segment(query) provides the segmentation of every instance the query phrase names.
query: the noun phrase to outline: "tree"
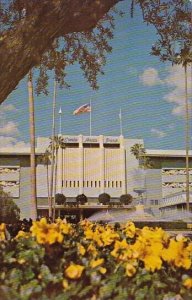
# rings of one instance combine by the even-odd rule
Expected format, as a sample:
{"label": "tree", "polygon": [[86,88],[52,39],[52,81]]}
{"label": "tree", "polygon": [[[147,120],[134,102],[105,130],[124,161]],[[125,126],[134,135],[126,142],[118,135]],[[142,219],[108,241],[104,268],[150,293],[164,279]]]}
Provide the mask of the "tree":
{"label": "tree", "polygon": [[[53,61],[57,63],[57,70],[56,74],[61,84],[65,74],[64,70],[67,63],[73,63],[78,60],[86,76],[94,79],[96,74],[100,71],[100,63],[96,61],[99,58],[104,58],[104,52],[110,50],[109,46],[106,42],[106,37],[111,38],[112,34],[108,27],[103,26],[99,21],[105,16],[105,21],[107,21],[106,15],[112,6],[122,0],[75,0],[71,1],[65,0],[43,0],[39,1],[29,0],[15,0],[7,2],[0,2],[0,31],[1,35],[0,46],[0,70],[4,70],[0,74],[0,80],[1,84],[0,93],[0,103],[2,103],[17,85],[22,78],[34,67],[42,65],[40,72],[44,81],[46,78],[46,69],[53,70]],[[93,45],[92,49],[96,56],[88,50],[88,43]],[[62,46],[58,43],[58,38],[62,38]],[[69,61],[67,57],[67,53],[72,55]],[[91,31],[97,26],[97,32]],[[113,17],[109,17],[109,22],[112,22]],[[91,85],[96,86],[93,79]],[[40,86],[42,81],[40,77]]]}
{"label": "tree", "polygon": [[124,194],[120,196],[120,203],[126,205],[130,204],[131,203],[133,199],[132,195],[128,194]]}
{"label": "tree", "polygon": [[139,166],[145,169],[149,168],[153,168],[151,167],[153,166],[151,160],[146,155],[146,151],[143,145],[141,144],[135,143],[137,144],[134,144],[131,148],[131,152],[139,162]]}
{"label": "tree", "polygon": [[77,196],[76,199],[77,203],[81,205],[85,205],[83,204],[87,203],[87,199],[86,195],[82,194],[81,194]]}
{"label": "tree", "polygon": [[[53,221],[55,218],[55,198],[57,182],[57,170],[58,156],[58,152],[59,148],[64,148],[65,146],[64,142],[63,137],[59,136],[55,136],[54,138],[51,138],[51,141],[49,147],[50,148],[52,153],[51,158],[51,175],[50,190],[50,194],[49,213],[49,217],[53,217]],[[53,207],[53,213],[52,210],[52,205]],[[53,194],[53,190],[54,192],[54,197]]]}
{"label": "tree", "polygon": [[64,194],[58,193],[55,195],[55,201],[57,205],[64,205],[66,201],[66,198]]}
{"label": "tree", "polygon": [[32,76],[32,72],[30,69],[28,76],[28,84],[29,104],[29,113],[30,141],[30,146],[31,150],[30,155],[30,173],[31,197],[31,218],[36,221],[37,215],[37,199],[36,180],[36,167],[35,148],[35,121],[34,102],[33,87]]}
{"label": "tree", "polygon": [[192,64],[192,4],[189,3],[192,1],[162,1],[161,6],[158,0],[155,5],[153,4],[149,4],[148,7],[143,10],[143,16],[145,21],[155,26],[159,37],[158,41],[152,46],[152,54],[160,58],[162,62],[169,61],[173,64],[177,64],[181,65],[184,69],[185,77],[184,75],[185,87],[185,140],[186,162],[186,207],[189,211],[189,200],[190,196],[189,189],[189,152],[190,136],[189,107],[188,95],[187,76],[187,67]]}
{"label": "tree", "polygon": [[103,193],[99,195],[99,203],[100,203],[104,205],[105,205],[109,204],[110,201],[110,197],[111,198],[109,194],[105,193]]}
{"label": "tree", "polygon": [[0,185],[0,201],[1,205],[0,216],[0,223],[3,222],[9,224],[9,223],[13,223],[18,220],[19,220],[20,214],[20,210],[8,193],[4,192],[2,187]]}
{"label": "tree", "polygon": [[50,157],[51,153],[50,153],[49,149],[46,149],[45,153],[40,156],[39,155],[38,162],[43,164],[46,168],[47,185],[47,190],[48,200],[48,204],[50,201],[50,188],[49,177],[49,173]]}

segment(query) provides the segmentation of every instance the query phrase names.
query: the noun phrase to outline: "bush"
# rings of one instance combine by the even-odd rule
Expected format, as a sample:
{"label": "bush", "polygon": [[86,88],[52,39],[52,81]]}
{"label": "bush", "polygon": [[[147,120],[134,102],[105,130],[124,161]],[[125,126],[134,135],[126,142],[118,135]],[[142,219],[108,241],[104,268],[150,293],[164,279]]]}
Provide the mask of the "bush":
{"label": "bush", "polygon": [[103,300],[116,299],[142,300],[151,299],[159,300],[174,299],[192,299],[192,275],[191,271],[192,261],[191,253],[192,245],[191,240],[181,236],[171,237],[160,228],[145,227],[138,230],[132,222],[120,226],[92,223],[86,220],[76,225],[69,224],[60,220],[53,224],[48,223],[45,218],[33,223],[30,232],[20,231],[15,239],[5,240],[5,225],[0,223],[0,267],[1,271],[0,282],[0,299],[35,300],[70,300],[99,299]]}
{"label": "bush", "polygon": [[109,194],[105,193],[101,193],[103,194],[100,194],[98,200],[99,198],[99,203],[104,204],[102,205],[106,205],[109,204],[110,200],[110,198],[111,198]]}
{"label": "bush", "polygon": [[64,205],[66,201],[66,199],[65,195],[64,195],[60,193],[59,193],[55,195],[55,201],[57,205]]}
{"label": "bush", "polygon": [[13,200],[9,194],[9,193],[4,192],[2,187],[0,185],[0,203],[1,207],[0,212],[0,222],[9,223],[13,223],[20,219],[20,210]]}
{"label": "bush", "polygon": [[131,203],[133,199],[132,195],[128,194],[124,194],[120,196],[120,200],[121,204],[127,205]]}
{"label": "bush", "polygon": [[87,203],[87,199],[86,195],[82,194],[81,194],[77,196],[76,199],[77,203],[81,205],[85,205],[83,204]]}

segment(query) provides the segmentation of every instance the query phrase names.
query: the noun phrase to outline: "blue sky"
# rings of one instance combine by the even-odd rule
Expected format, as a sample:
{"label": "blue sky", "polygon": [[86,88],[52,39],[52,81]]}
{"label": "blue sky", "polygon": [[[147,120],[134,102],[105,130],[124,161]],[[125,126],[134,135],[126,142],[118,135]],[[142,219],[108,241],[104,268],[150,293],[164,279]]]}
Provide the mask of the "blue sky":
{"label": "blue sky", "polygon": [[[99,76],[99,90],[95,92],[88,85],[78,65],[68,67],[67,81],[71,86],[70,90],[63,89],[57,91],[57,133],[59,129],[59,117],[58,113],[60,106],[63,112],[62,119],[62,133],[72,135],[84,134],[89,136],[89,113],[76,116],[72,115],[73,111],[80,106],[88,102],[92,97],[92,135],[120,135],[119,116],[120,106],[122,110],[123,133],[126,138],[143,138],[146,149],[181,149],[185,148],[184,128],[185,124],[183,119],[184,111],[184,74],[182,68],[178,66],[173,67],[167,63],[159,62],[158,58],[150,55],[151,46],[158,38],[153,27],[143,23],[139,9],[135,10],[134,19],[130,18],[128,1],[124,1],[117,6],[125,12],[124,18],[116,16],[114,38],[111,42],[113,52],[107,55],[107,63],[104,69],[105,75]],[[6,146],[22,146],[29,142],[28,97],[26,80],[24,78],[0,108],[0,146]],[[53,87],[53,83],[50,79],[49,96],[41,95],[35,98],[36,122],[36,136],[51,136],[51,122]],[[191,90],[191,78],[189,86]]]}

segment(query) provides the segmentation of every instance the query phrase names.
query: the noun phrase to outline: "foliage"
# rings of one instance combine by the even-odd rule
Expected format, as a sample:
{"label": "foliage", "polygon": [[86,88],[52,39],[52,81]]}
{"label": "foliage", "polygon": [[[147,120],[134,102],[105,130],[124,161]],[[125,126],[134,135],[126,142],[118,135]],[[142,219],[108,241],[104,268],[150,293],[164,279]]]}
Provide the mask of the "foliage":
{"label": "foliage", "polygon": [[[54,70],[56,80],[60,83],[60,87],[69,87],[66,81],[67,67],[78,62],[85,77],[89,83],[94,89],[98,88],[97,81],[97,74],[103,74],[102,66],[106,64],[106,54],[111,52],[112,48],[108,42],[113,38],[114,18],[112,13],[108,13],[103,18],[96,26],[94,30],[89,30],[77,32],[79,30],[75,30],[71,33],[65,34],[62,26],[59,30],[55,39],[50,40],[50,44],[47,51],[42,56],[36,57],[36,67],[38,67],[38,78],[36,82],[36,90],[37,94],[44,92],[45,94],[49,93],[47,87],[50,73],[48,72]],[[30,20],[32,16],[31,25],[32,27],[39,19],[39,15],[49,6],[53,9],[58,6],[48,1],[18,0],[12,0],[14,1],[0,2],[0,26],[1,42],[5,39],[10,30],[13,30],[19,26],[22,27],[26,20]],[[47,26],[53,22],[57,20],[51,20],[47,22]],[[59,5],[65,10],[62,6],[62,4]],[[65,2],[63,5],[65,8]]]}
{"label": "foliage", "polygon": [[57,205],[64,205],[66,201],[66,198],[64,194],[58,193],[55,195],[55,201]]}
{"label": "foliage", "polygon": [[81,194],[77,196],[76,199],[77,203],[83,205],[86,203],[87,203],[88,199],[87,201],[87,196],[83,194]]}
{"label": "foliage", "polygon": [[192,295],[192,241],[180,235],[172,238],[160,228],[154,228],[145,227],[138,230],[133,223],[129,222],[125,225],[116,226],[95,224],[85,220],[77,225],[68,224],[59,219],[53,224],[48,224],[44,218],[39,221],[33,222],[30,233],[20,231],[16,238],[9,241],[5,241],[5,224],[0,224],[0,290],[2,299],[6,300],[13,299],[19,300],[38,299],[67,299],[107,299],[128,299],[132,300],[149,299],[159,300],[172,299],[191,299]]}
{"label": "foliage", "polygon": [[98,202],[104,205],[109,204],[110,200],[110,195],[106,193],[101,193],[103,194],[100,194],[98,200],[100,201]]}
{"label": "foliage", "polygon": [[140,167],[144,168],[144,169],[148,168],[152,168],[153,166],[153,165],[149,157],[146,156],[146,151],[143,145],[141,144],[136,144],[138,143],[134,144],[131,148],[131,152],[139,162]]}
{"label": "foliage", "polygon": [[127,205],[131,203],[133,199],[132,195],[128,194],[124,194],[120,196],[120,202],[123,204]]}
{"label": "foliage", "polygon": [[177,63],[185,65],[192,62],[192,54],[191,50],[192,42],[192,15],[191,13],[192,5],[190,0],[185,1],[181,0],[156,1],[156,0],[149,1],[135,0],[135,4],[139,4],[142,10],[143,14],[143,18],[146,23],[154,25],[156,30],[158,34],[158,39],[156,43],[152,46],[152,54],[159,57],[161,61],[170,61],[177,64]]}
{"label": "foliage", "polygon": [[2,187],[0,185],[0,201],[1,205],[0,214],[0,222],[4,222],[8,224],[8,223],[12,223],[19,219],[20,211],[20,210],[11,197],[8,193],[4,192]]}

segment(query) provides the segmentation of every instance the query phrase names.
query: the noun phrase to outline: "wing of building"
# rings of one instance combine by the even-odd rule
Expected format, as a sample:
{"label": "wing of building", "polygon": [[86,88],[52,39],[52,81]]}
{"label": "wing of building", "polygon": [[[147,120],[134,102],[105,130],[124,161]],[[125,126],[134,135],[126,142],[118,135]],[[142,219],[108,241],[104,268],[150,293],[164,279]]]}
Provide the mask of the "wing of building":
{"label": "wing of building", "polygon": [[[153,163],[153,169],[143,169],[139,167],[139,162],[131,152],[131,147],[136,144],[143,144],[143,139],[127,139],[122,136],[118,137],[108,136],[62,136],[66,147],[58,149],[56,184],[54,192],[63,194],[69,199],[73,199],[80,194],[85,194],[90,202],[97,203],[99,194],[107,193],[114,199],[118,199],[121,195],[129,193],[135,197],[142,191],[145,206],[156,208],[184,207],[185,203],[182,192],[185,188],[185,158],[184,151],[179,151],[147,150],[146,154]],[[30,210],[30,148],[0,148],[0,183],[4,190],[10,193],[21,210],[21,218],[28,218]],[[38,215],[44,215],[48,210],[48,198],[47,175],[50,181],[50,172],[51,168],[50,163],[44,164],[39,158],[44,153],[51,141],[47,138],[38,138],[36,150],[37,162],[37,191]],[[178,203],[178,195],[182,195],[180,203]],[[192,170],[191,172],[191,187],[192,185]],[[173,198],[177,196],[177,201]]]}

